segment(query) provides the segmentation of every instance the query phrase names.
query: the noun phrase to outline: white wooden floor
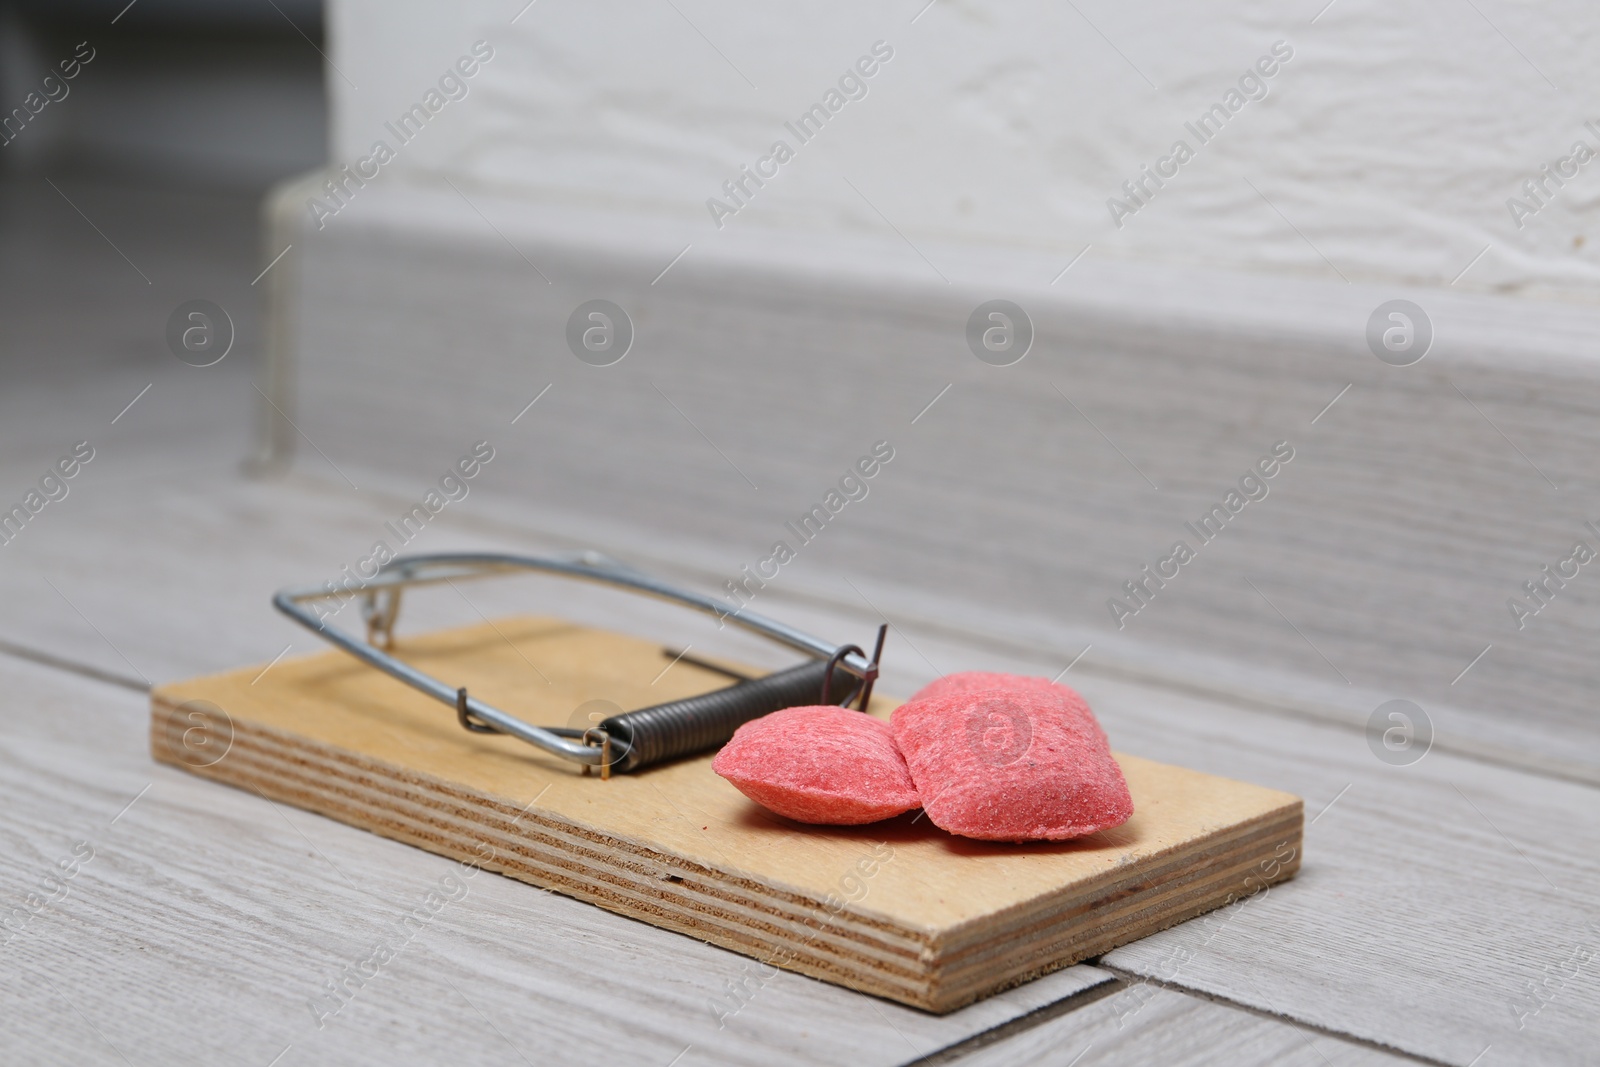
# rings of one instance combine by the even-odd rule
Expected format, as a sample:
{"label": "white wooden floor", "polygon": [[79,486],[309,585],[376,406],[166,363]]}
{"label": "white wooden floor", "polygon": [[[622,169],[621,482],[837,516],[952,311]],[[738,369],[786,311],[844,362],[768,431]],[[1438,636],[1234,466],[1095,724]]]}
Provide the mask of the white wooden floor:
{"label": "white wooden floor", "polygon": [[[265,482],[244,477],[254,320],[241,312],[241,348],[216,368],[193,370],[165,354],[160,332],[171,306],[198,295],[250,306],[250,202],[190,199],[63,183],[120,253],[46,189],[7,189],[8,230],[0,254],[0,315],[7,357],[0,399],[0,501],[10,502],[77,440],[92,440],[97,457],[0,555],[0,902],[6,927],[0,952],[0,1055],[6,1062],[147,1063],[725,1063],[1351,1064],[1395,1060],[1466,1065],[1594,1063],[1600,1043],[1600,819],[1595,788],[1436,750],[1409,768],[1378,762],[1360,730],[1077,669],[1066,678],[1085,692],[1120,749],[1301,793],[1309,811],[1305,864],[1299,877],[1265,895],[941,1018],[790,974],[774,977],[720,1026],[714,1010],[751,966],[744,958],[493,875],[481,875],[340,1013],[319,1025],[307,1002],[454,866],[440,858],[152,764],[146,749],[143,685],[315,648],[267,605],[279,585],[324,579],[365,549],[403,500],[325,471]],[[981,666],[1056,674],[1079,649],[1048,662],[989,643],[897,624],[885,688],[902,693],[943,671]],[[568,547],[537,522],[474,513],[471,498],[436,521],[418,547],[490,546],[525,552]],[[554,586],[535,580],[468,589],[472,602],[417,598],[401,625],[425,626],[556,604]],[[680,614],[561,586],[561,612],[630,630],[685,638]],[[773,591],[769,611],[822,634],[863,635],[877,619]],[[152,276],[148,287],[120,254]]]}

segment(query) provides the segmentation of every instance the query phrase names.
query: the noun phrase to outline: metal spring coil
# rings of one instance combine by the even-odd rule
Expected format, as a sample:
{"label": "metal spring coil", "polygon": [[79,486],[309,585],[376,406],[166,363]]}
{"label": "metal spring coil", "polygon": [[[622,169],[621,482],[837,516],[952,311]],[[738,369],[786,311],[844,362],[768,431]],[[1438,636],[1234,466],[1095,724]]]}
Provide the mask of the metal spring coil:
{"label": "metal spring coil", "polygon": [[796,706],[840,703],[846,692],[858,685],[858,680],[841,671],[835,673],[831,696],[822,692],[828,661],[817,660],[704,694],[613,716],[598,724],[611,736],[613,748],[612,770],[624,772],[714,748],[729,740],[740,725],[775,711]]}

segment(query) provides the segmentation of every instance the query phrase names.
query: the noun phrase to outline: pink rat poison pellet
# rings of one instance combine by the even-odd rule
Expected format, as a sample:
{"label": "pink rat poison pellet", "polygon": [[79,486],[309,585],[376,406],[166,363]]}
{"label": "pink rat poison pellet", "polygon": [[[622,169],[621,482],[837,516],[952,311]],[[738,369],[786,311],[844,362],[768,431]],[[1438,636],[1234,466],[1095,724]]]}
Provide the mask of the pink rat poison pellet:
{"label": "pink rat poison pellet", "polygon": [[887,723],[872,716],[836,706],[806,706],[781,710],[744,724],[714,758],[712,769],[752,800],[778,814],[800,822],[836,825],[857,825],[889,818],[920,806],[920,797]]}
{"label": "pink rat poison pellet", "polygon": [[1082,697],[1072,689],[1037,678],[972,672],[935,681],[895,711],[891,719],[894,736],[913,778],[930,822],[954,834],[985,840],[1065,840],[1120,825],[1133,815],[1132,798],[1103,731]]}

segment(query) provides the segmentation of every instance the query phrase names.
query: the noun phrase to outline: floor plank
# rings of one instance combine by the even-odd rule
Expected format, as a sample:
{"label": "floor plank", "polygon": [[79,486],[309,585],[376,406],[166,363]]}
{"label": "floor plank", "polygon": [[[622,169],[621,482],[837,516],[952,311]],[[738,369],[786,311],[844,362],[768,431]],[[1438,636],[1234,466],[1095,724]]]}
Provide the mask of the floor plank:
{"label": "floor plank", "polygon": [[1417,1062],[1411,1059],[1217,1003],[1150,985],[1131,985],[1080,1010],[961,1054],[931,1059],[936,1063],[957,1063],[964,1067],[1101,1067],[1107,1065],[1158,1063],[1166,1067],[1200,1067],[1204,1065],[1285,1065],[1289,1067],[1359,1067]]}
{"label": "floor plank", "polygon": [[[1210,940],[1211,926],[1192,924],[1113,953],[1114,965],[1444,1061],[1467,1064],[1487,1045],[1526,1049],[1555,1062],[1572,1062],[1600,1036],[1575,1005],[1593,989],[1587,969],[1518,1030],[1529,982],[1545,990],[1572,951],[1594,946],[1600,833],[1596,790],[1434,751],[1410,768],[1376,760],[1361,733],[1075,671],[1067,678],[1090,698],[1118,746],[1131,752],[1301,794],[1310,813],[1304,870],[1293,882],[1246,906]],[[0,572],[0,590],[14,606],[3,635],[115,670],[163,679],[271,659],[288,644],[302,652],[316,646],[269,611],[264,596],[277,585],[338,571],[331,545],[358,544],[368,517],[358,497],[331,489],[201,479],[142,502],[144,523],[120,526],[116,518],[141,500],[142,487],[113,484],[62,516],[53,540],[38,539],[14,557],[27,565]],[[470,604],[446,596],[409,603],[403,627],[472,622],[478,614],[543,608],[559,596],[562,611],[585,621],[663,636],[682,635],[693,619],[671,609],[535,581],[522,585],[469,587]],[[941,671],[988,665],[1055,674],[1083,650],[1065,648],[1056,663],[1010,658],[913,629],[892,636],[889,691],[905,692]],[[774,592],[772,611],[789,622],[845,640],[870,631],[871,615],[848,617]],[[537,547],[464,521],[429,530],[427,548],[461,544]],[[1167,954],[1197,939],[1205,945],[1172,977]],[[115,563],[114,544],[144,563],[137,571]],[[738,651],[757,659],[773,653],[758,645]]]}

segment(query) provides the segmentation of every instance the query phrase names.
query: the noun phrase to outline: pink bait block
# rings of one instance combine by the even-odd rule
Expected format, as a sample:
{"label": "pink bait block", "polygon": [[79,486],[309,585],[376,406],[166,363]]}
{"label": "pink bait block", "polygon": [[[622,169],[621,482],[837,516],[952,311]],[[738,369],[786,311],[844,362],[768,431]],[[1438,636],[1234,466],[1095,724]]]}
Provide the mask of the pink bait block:
{"label": "pink bait block", "polygon": [[835,706],[807,706],[782,710],[744,724],[715,756],[712,768],[750,799],[776,813],[800,822],[834,825],[855,825],[879,821],[921,806],[919,794],[887,724],[873,716]]}
{"label": "pink bait block", "polygon": [[931,822],[949,832],[971,838],[1008,841],[1072,839],[1122,824],[1134,813],[1131,797],[1104,733],[1083,698],[1069,687],[1022,676],[970,672],[946,677],[925,688],[892,714],[892,730]]}

